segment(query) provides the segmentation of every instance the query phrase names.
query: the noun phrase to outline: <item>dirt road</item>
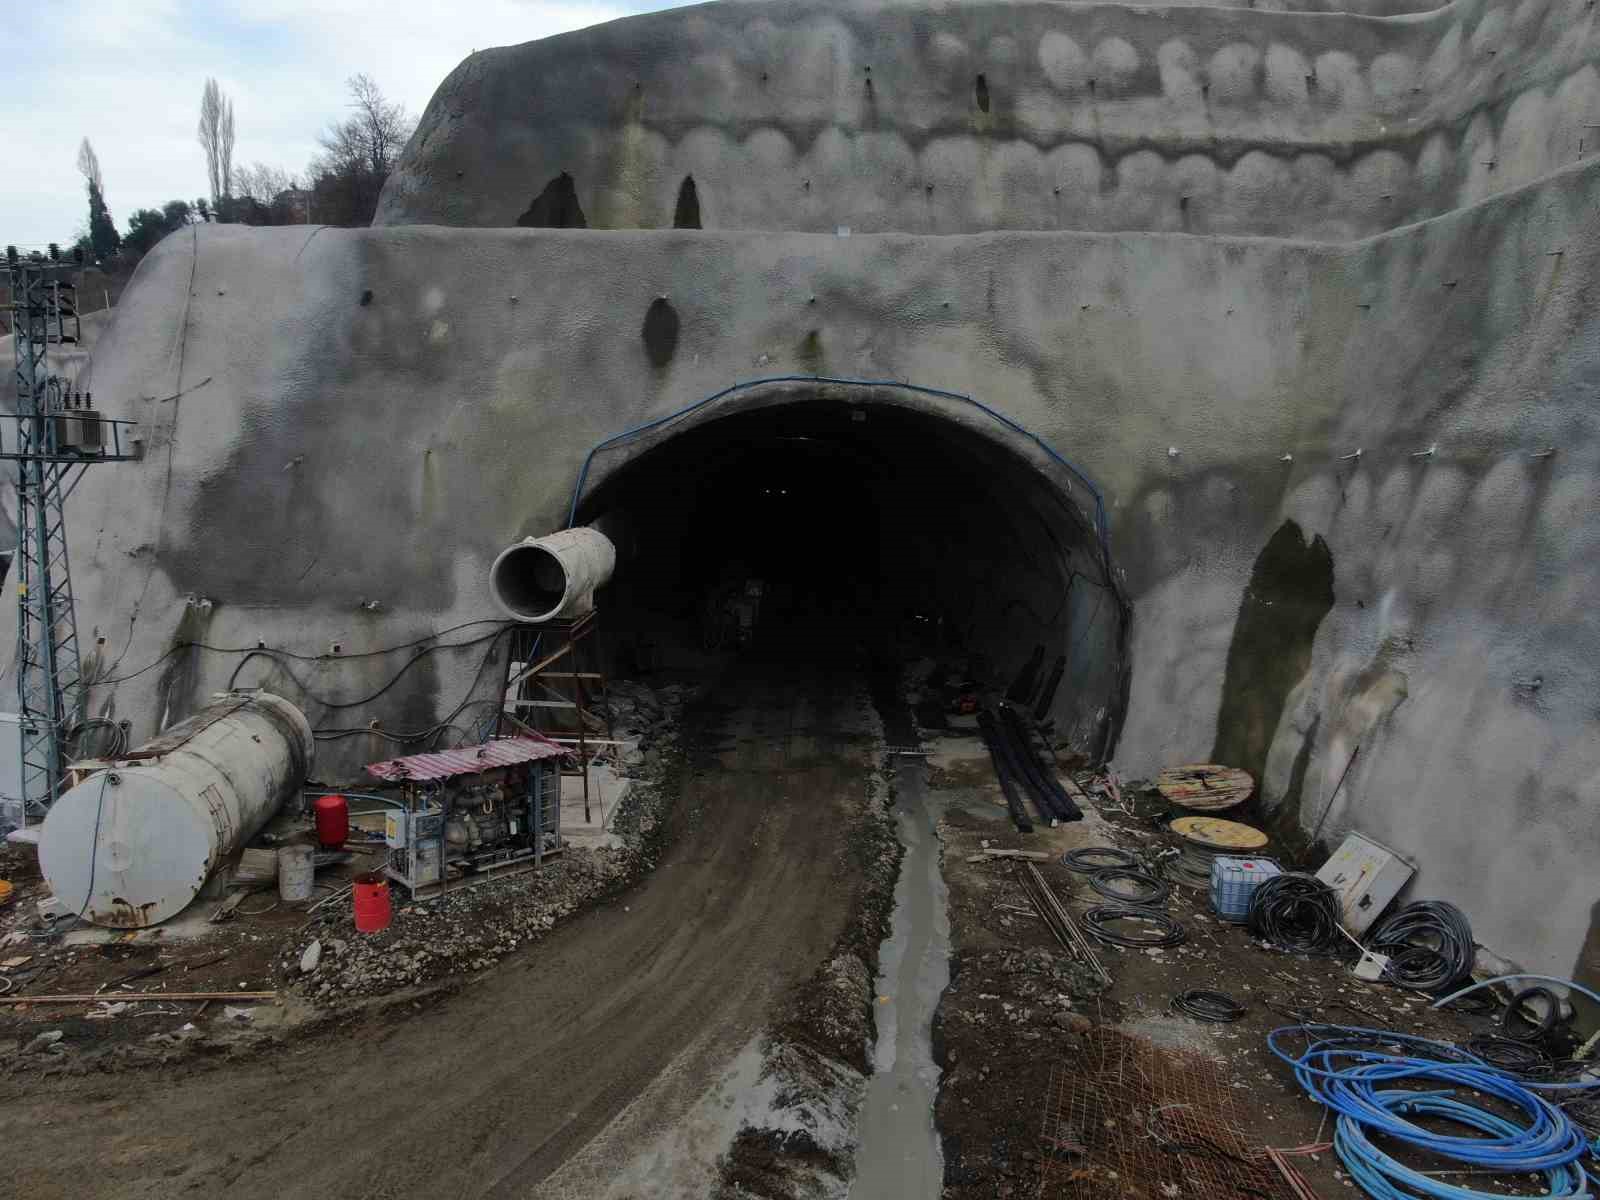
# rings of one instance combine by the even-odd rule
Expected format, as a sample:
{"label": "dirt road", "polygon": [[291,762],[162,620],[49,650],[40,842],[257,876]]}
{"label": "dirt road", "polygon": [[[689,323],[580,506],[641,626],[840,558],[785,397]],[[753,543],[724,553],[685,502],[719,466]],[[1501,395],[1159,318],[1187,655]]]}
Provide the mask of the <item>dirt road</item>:
{"label": "dirt road", "polygon": [[655,872],[626,896],[574,920],[447,1001],[408,1019],[307,1039],[263,1060],[178,1073],[156,1071],[70,1080],[0,1082],[0,1192],[32,1198],[167,1197],[183,1193],[253,1197],[504,1197],[524,1195],[602,1131],[683,1049],[705,1045],[708,1031],[727,1054],[688,1056],[709,1081],[759,1029],[775,995],[817,966],[838,933],[850,906],[839,815],[859,801],[873,754],[856,679],[821,667],[763,665],[734,671],[692,721],[696,752],[674,820],[674,839]]}

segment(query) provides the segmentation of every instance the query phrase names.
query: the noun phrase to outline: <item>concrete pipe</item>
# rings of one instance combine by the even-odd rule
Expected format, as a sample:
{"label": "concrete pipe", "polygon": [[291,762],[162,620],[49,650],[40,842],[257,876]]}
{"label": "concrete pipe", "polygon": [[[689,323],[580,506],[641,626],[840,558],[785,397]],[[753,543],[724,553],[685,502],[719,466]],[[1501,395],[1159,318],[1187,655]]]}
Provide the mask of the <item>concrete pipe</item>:
{"label": "concrete pipe", "polygon": [[528,538],[503,550],[492,564],[490,582],[495,601],[510,617],[523,622],[536,623],[582,615],[592,609],[594,589],[608,581],[614,568],[616,553],[612,542],[596,529],[581,527],[562,531],[543,538]]}
{"label": "concrete pipe", "polygon": [[128,929],[158,924],[182,910],[193,900],[215,867],[252,838],[303,785],[315,751],[312,731],[302,713],[287,701],[265,692],[227,695],[68,790],[50,809],[40,833],[40,867],[57,900],[70,912],[80,912],[97,925]]}

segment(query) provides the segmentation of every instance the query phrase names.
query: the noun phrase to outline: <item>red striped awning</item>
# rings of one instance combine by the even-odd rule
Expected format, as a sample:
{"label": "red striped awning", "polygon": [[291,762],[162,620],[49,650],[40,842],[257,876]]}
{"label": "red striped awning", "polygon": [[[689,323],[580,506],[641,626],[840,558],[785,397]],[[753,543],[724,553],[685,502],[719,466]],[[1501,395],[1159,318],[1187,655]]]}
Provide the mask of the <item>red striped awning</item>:
{"label": "red striped awning", "polygon": [[376,778],[391,782],[440,780],[462,775],[477,774],[491,769],[557,757],[570,751],[548,739],[521,735],[494,739],[478,746],[416,755],[370,764],[365,769]]}

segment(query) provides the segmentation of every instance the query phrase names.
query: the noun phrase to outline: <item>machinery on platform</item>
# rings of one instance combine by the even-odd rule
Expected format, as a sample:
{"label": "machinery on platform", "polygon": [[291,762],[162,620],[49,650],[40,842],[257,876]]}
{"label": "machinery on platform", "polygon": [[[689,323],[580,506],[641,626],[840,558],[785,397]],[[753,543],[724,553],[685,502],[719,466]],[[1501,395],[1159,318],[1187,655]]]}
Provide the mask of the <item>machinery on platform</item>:
{"label": "machinery on platform", "polygon": [[401,788],[400,804],[386,816],[387,876],[408,889],[411,895],[432,894],[468,877],[539,866],[545,856],[563,850],[560,832],[561,759],[569,750],[540,735],[494,738],[482,745],[385,761],[367,766],[370,775]]}

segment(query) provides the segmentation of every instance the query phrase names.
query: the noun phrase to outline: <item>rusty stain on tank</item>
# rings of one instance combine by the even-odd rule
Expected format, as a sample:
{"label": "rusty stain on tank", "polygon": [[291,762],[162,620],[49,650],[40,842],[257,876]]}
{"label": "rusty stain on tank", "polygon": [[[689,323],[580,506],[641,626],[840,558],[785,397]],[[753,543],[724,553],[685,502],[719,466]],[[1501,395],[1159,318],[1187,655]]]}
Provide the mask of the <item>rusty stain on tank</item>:
{"label": "rusty stain on tank", "polygon": [[158,902],[150,901],[136,906],[124,898],[114,897],[111,901],[112,909],[107,912],[96,911],[88,914],[89,920],[94,924],[106,927],[130,929],[145,928],[152,924],[149,912]]}

